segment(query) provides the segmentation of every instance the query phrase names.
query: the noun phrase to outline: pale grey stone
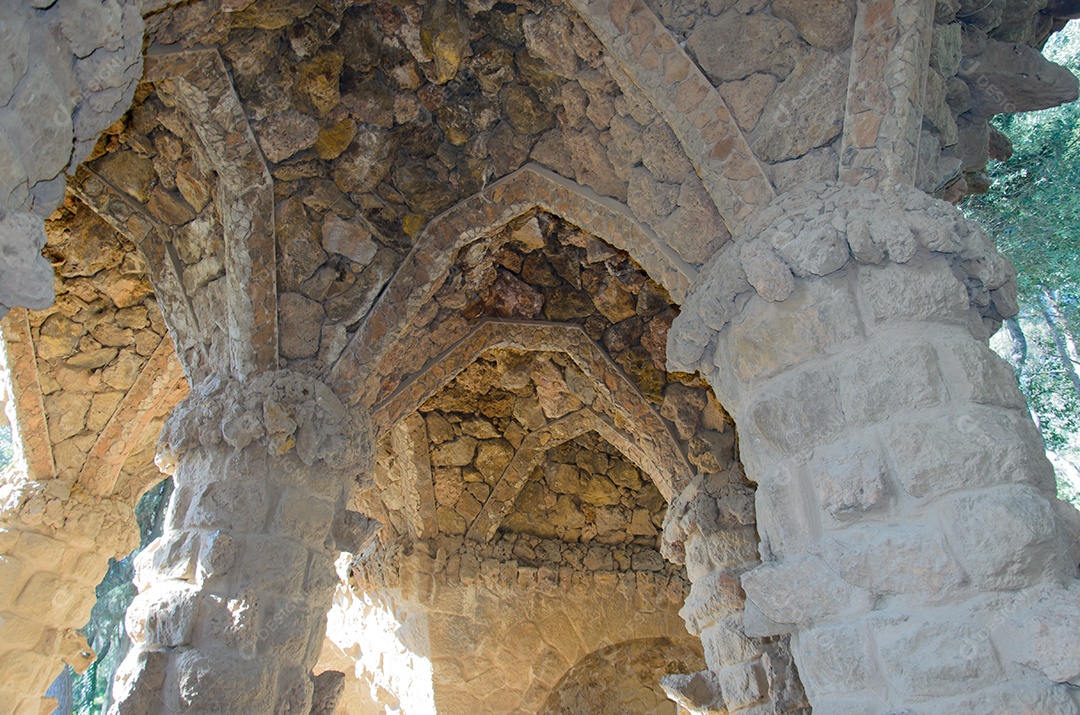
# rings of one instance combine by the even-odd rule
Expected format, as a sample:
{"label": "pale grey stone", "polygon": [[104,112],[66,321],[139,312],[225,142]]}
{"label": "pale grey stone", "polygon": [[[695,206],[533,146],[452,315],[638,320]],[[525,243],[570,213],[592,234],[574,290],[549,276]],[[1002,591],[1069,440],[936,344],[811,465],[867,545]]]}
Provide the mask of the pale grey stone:
{"label": "pale grey stone", "polygon": [[1030,487],[1018,485],[1003,485],[976,492],[956,495],[947,502],[945,513],[950,542],[962,565],[976,586],[984,590],[1015,589],[1028,586],[1046,573],[1054,557],[1054,533],[1055,517],[1046,498]]}
{"label": "pale grey stone", "polygon": [[25,28],[26,14],[17,7],[8,7],[0,18],[0,80],[0,107],[6,105],[11,98],[16,87],[28,69],[30,41],[30,34]]}
{"label": "pale grey stone", "polygon": [[0,296],[0,305],[8,307],[22,306],[35,309],[43,309],[52,304],[54,298],[52,266],[42,257],[41,250],[47,241],[42,218],[32,213],[9,211],[0,207]]}

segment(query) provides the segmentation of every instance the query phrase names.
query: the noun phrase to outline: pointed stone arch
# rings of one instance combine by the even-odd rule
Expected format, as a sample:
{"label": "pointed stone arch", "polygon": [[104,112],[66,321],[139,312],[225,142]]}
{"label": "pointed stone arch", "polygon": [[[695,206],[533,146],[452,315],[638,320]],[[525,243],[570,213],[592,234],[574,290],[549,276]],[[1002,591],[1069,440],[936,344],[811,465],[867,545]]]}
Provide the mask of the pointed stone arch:
{"label": "pointed stone arch", "polygon": [[369,368],[389,356],[420,310],[442,285],[459,250],[531,210],[540,209],[560,217],[627,253],[680,304],[698,274],[696,269],[682,260],[625,206],[532,163],[494,183],[431,221],[331,370],[330,384],[347,404],[372,404],[376,386],[364,377],[373,373]]}
{"label": "pointed stone arch", "polygon": [[593,430],[621,452],[652,479],[665,499],[669,501],[689,486],[695,472],[680,449],[678,440],[669,427],[626,375],[577,325],[487,319],[373,408],[372,418],[377,439],[389,434],[424,403],[486,352],[499,349],[562,353],[599,387],[612,393],[611,403],[616,411],[614,418],[585,407],[527,435],[511,462],[503,472],[477,518],[470,525],[468,535],[475,540],[489,540],[510,508],[532,470],[552,447]]}
{"label": "pointed stone arch", "polygon": [[673,496],[670,485],[656,469],[658,465],[635,440],[633,434],[618,428],[607,418],[588,408],[583,408],[529,434],[497,482],[479,514],[470,526],[466,535],[477,541],[491,541],[499,526],[510,510],[533,470],[544,462],[546,453],[553,448],[589,432],[594,432],[618,450],[652,479],[668,502]]}

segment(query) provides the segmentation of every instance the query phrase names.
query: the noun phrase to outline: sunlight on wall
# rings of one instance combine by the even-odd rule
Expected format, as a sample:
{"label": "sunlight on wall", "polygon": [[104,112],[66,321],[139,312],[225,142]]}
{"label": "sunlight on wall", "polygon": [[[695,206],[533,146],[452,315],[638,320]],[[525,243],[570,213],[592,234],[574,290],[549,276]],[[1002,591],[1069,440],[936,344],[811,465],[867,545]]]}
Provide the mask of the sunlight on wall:
{"label": "sunlight on wall", "polygon": [[[346,673],[346,693],[344,705],[350,714],[361,715],[380,713],[434,713],[433,669],[426,652],[426,627],[419,616],[400,622],[392,607],[369,594],[357,592],[347,584],[352,555],[344,552],[336,563],[342,580],[335,593],[333,605],[327,616],[327,636],[346,656],[355,659],[355,674]],[[358,688],[366,688],[368,692],[349,692]],[[327,669],[342,669],[330,664]]]}

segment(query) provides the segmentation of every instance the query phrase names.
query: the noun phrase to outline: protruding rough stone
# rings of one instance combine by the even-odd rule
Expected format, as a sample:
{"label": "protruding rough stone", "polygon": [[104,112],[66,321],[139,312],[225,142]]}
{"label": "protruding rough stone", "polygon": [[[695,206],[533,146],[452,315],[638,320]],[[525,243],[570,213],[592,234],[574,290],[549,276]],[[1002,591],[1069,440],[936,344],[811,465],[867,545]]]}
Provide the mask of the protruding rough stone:
{"label": "protruding rough stone", "polygon": [[961,63],[960,74],[971,90],[972,108],[975,113],[987,117],[1001,112],[1010,113],[1037,110],[1076,100],[1080,83],[1070,71],[1046,60],[1037,50],[1024,45],[988,40],[982,53]]}
{"label": "protruding rough stone", "polygon": [[5,313],[8,308],[19,306],[37,309],[43,309],[49,306],[54,298],[51,266],[41,257],[41,251],[46,242],[44,227],[40,218],[31,213],[8,211],[0,206],[0,255],[3,259],[0,269],[0,314]]}

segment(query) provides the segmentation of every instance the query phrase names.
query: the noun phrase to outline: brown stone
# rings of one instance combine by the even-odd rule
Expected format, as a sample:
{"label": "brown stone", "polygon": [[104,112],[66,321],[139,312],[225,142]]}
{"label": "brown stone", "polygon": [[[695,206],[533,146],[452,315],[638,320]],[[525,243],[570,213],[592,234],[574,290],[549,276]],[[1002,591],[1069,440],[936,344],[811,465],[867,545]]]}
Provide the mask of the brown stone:
{"label": "brown stone", "polygon": [[114,348],[99,348],[77,353],[65,361],[66,366],[76,369],[96,369],[109,364],[116,358],[118,351]]}
{"label": "brown stone", "polygon": [[574,289],[568,286],[559,286],[544,290],[545,301],[543,311],[545,318],[552,321],[561,322],[584,318],[591,314],[595,309],[591,296],[586,292]]}
{"label": "brown stone", "polygon": [[496,279],[483,293],[482,298],[485,310],[499,317],[533,319],[538,317],[544,304],[544,296],[535,288],[522,281],[508,271],[498,270]]}
{"label": "brown stone", "polygon": [[447,466],[462,467],[472,464],[476,451],[477,439],[467,436],[463,436],[451,442],[447,442],[440,445],[431,452],[431,462],[433,466]]}
{"label": "brown stone", "polygon": [[195,218],[195,213],[191,206],[181,196],[174,192],[166,190],[159,186],[154,189],[148,202],[147,209],[153,216],[163,223],[175,226],[187,223]]}
{"label": "brown stone", "polygon": [[420,40],[424,49],[433,58],[435,65],[435,83],[444,85],[455,77],[469,46],[469,27],[468,18],[463,5],[445,0],[436,0],[426,6],[420,29]]}
{"label": "brown stone", "polygon": [[474,463],[476,468],[489,483],[493,483],[499,479],[513,457],[514,450],[510,443],[503,439],[490,439],[479,442]]}
{"label": "brown stone", "polygon": [[613,323],[618,323],[636,315],[636,302],[634,296],[616,279],[609,277],[604,283],[603,289],[592,298],[594,304],[604,317]]}
{"label": "brown stone", "polygon": [[314,357],[318,353],[324,316],[323,307],[318,303],[298,294],[286,293],[280,296],[278,305],[280,330],[279,339],[281,356],[290,359]]}
{"label": "brown stone", "polygon": [[317,154],[321,159],[328,160],[336,159],[348,147],[356,133],[357,125],[353,119],[348,117],[330,126],[320,129],[314,147]]}
{"label": "brown stone", "polygon": [[297,80],[298,93],[312,108],[319,117],[324,116],[340,102],[339,79],[344,60],[343,55],[335,52],[325,52],[301,64]]}
{"label": "brown stone", "polygon": [[544,465],[543,470],[545,480],[548,487],[553,491],[561,494],[576,495],[581,493],[581,481],[578,469],[571,465],[548,462]]}
{"label": "brown stone", "polygon": [[391,136],[387,130],[362,124],[358,129],[350,145],[335,161],[332,177],[337,186],[344,192],[367,192],[373,190],[388,173],[392,165],[395,148]]}
{"label": "brown stone", "polygon": [[336,214],[329,212],[324,217],[322,227],[322,246],[327,252],[341,255],[363,268],[370,264],[378,249],[377,245],[372,241],[370,232],[364,225],[357,221],[342,221]]}
{"label": "brown stone", "polygon": [[198,213],[208,204],[211,198],[211,189],[210,182],[199,169],[195,162],[188,160],[184,160],[177,165],[175,179],[176,187],[185,201]]}
{"label": "brown stone", "polygon": [[634,491],[641,489],[643,483],[640,472],[634,465],[622,460],[613,460],[611,467],[608,473],[609,478],[618,486]]}
{"label": "brown stone", "polygon": [[321,246],[314,227],[308,217],[305,208],[299,198],[293,197],[277,205],[276,213],[276,232],[278,247],[278,289],[285,292],[297,292],[302,285],[328,257]]}
{"label": "brown stone", "polygon": [[616,361],[641,391],[645,398],[654,403],[659,404],[662,400],[662,390],[665,380],[663,372],[654,365],[653,357],[644,347],[638,346],[628,350],[617,357]]}
{"label": "brown stone", "polygon": [[676,315],[675,310],[671,309],[658,315],[647,323],[641,337],[641,344],[652,357],[654,365],[659,369],[666,369],[666,359],[667,335]]}
{"label": "brown stone", "polygon": [[617,354],[639,343],[643,333],[643,323],[640,318],[634,317],[609,326],[603,331],[602,340],[604,347],[612,354]]}
{"label": "brown stone", "polygon": [[554,126],[554,117],[543,105],[539,97],[533,89],[527,86],[516,84],[509,84],[502,90],[501,97],[508,119],[515,130],[524,135],[532,135],[542,133]]}
{"label": "brown stone", "polygon": [[140,156],[132,151],[123,150],[107,154],[94,162],[94,169],[114,186],[138,201],[144,203],[148,201],[156,176],[151,160]]}
{"label": "brown stone", "polygon": [[773,0],[772,11],[776,16],[790,21],[809,44],[824,50],[835,52],[850,47],[856,11],[856,0]]}
{"label": "brown stone", "polygon": [[581,497],[585,501],[598,506],[613,505],[618,504],[621,499],[621,493],[618,487],[607,477],[599,475],[594,475],[584,483],[581,492]]}
{"label": "brown stone", "polygon": [[671,383],[664,389],[664,398],[659,411],[663,417],[674,423],[681,440],[689,440],[696,431],[707,401],[707,396],[704,390],[694,389],[678,383]]}
{"label": "brown stone", "polygon": [[734,10],[719,16],[706,16],[697,22],[686,43],[686,47],[708,77],[717,85],[723,82],[743,79],[756,72],[769,72],[781,80],[791,72],[801,51],[797,36],[788,23],[768,13],[742,15]]}
{"label": "brown stone", "polygon": [[556,365],[549,360],[540,360],[534,364],[531,374],[536,385],[537,395],[545,416],[549,419],[556,419],[581,408],[582,402],[573,394]]}
{"label": "brown stone", "polygon": [[256,128],[256,135],[267,160],[273,163],[279,163],[299,152],[313,146],[319,138],[319,126],[315,119],[295,111],[291,110],[273,114]]}
{"label": "brown stone", "polygon": [[347,94],[342,97],[342,103],[356,119],[365,124],[387,128],[393,128],[395,121],[395,92],[382,81],[378,75],[374,75],[359,84]]}

